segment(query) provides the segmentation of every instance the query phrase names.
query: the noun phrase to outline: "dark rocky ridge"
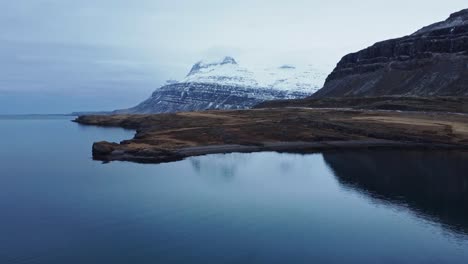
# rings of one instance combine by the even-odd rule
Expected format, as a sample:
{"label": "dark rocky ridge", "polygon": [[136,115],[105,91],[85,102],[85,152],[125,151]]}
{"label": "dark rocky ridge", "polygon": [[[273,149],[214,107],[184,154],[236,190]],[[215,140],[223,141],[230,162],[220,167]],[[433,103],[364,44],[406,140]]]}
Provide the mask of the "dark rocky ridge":
{"label": "dark rocky ridge", "polygon": [[323,88],[316,93],[313,97],[362,96],[403,95],[430,96],[468,96],[468,9],[453,14],[445,21],[428,26],[411,35],[396,39],[389,40],[377,43],[370,47],[355,53],[349,54],[342,58],[333,72],[329,75]]}

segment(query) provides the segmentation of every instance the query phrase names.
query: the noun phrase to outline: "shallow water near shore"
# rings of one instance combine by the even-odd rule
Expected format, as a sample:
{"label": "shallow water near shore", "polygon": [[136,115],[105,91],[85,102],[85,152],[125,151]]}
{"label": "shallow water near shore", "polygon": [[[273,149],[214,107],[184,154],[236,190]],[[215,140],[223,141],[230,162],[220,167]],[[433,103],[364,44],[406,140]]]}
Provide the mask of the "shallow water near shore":
{"label": "shallow water near shore", "polygon": [[453,151],[338,151],[307,155],[270,153],[211,155],[191,158],[178,162],[157,165],[116,162],[105,164],[91,160],[91,145],[96,140],[118,141],[133,137],[134,132],[121,129],[84,126],[70,122],[70,117],[36,117],[32,118],[0,118],[0,263],[256,263],[468,263],[468,153]]}

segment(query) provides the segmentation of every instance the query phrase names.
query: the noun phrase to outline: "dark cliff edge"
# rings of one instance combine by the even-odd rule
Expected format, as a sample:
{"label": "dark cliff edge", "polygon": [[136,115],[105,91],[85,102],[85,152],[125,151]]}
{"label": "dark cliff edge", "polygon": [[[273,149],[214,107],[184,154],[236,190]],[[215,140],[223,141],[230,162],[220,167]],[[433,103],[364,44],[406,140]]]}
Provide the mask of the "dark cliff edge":
{"label": "dark cliff edge", "polygon": [[323,88],[313,95],[313,98],[336,97],[384,96],[389,95],[412,96],[468,96],[468,8],[453,14],[445,21],[425,27],[411,35],[396,39],[379,42],[370,47],[355,53],[349,54],[343,57],[334,70],[328,77]]}

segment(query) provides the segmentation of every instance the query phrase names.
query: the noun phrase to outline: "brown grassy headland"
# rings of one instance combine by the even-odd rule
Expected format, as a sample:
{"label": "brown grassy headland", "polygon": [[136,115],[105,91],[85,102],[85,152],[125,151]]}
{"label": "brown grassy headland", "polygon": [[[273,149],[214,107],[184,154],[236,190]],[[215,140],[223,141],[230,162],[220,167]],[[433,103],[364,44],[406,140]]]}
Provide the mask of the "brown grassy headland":
{"label": "brown grassy headland", "polygon": [[150,115],[81,116],[74,121],[86,125],[110,126],[134,129],[138,132],[133,139],[123,141],[119,143],[98,142],[93,145],[93,157],[98,160],[109,161],[116,160],[155,163],[179,160],[191,156],[215,153],[268,151],[284,151],[299,152],[346,148],[457,148],[468,149],[468,115],[447,113],[431,113],[338,109],[317,109],[297,108],[271,108],[237,111],[214,111]]}

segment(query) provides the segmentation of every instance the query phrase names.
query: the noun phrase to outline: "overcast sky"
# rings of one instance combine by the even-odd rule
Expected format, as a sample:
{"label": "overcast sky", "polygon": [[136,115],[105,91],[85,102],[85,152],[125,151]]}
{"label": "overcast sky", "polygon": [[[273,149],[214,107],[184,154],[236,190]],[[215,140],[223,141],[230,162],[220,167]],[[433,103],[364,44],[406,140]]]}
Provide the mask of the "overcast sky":
{"label": "overcast sky", "polygon": [[343,55],[362,49],[378,41],[410,34],[423,26],[446,19],[451,13],[468,7],[467,0],[392,0],[339,0],[320,1],[316,0],[240,0],[232,1],[210,0],[44,0],[0,0],[0,113],[54,113],[87,110],[108,110],[121,107],[129,107],[145,98],[166,79],[182,79],[193,63],[201,59],[227,55],[233,56],[244,66],[274,66],[284,64],[312,64],[329,72]]}

